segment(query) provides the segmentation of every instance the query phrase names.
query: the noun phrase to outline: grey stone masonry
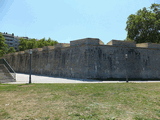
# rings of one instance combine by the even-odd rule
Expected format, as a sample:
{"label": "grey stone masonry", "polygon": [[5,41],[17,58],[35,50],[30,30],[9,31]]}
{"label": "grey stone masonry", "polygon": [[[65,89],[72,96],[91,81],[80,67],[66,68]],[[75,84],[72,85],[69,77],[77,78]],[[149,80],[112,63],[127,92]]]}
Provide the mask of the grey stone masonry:
{"label": "grey stone masonry", "polygon": [[70,41],[70,46],[75,46],[88,45],[104,45],[104,43],[100,40],[97,38],[85,38],[87,39],[82,39],[74,41]]}
{"label": "grey stone masonry", "polygon": [[[104,45],[102,41],[98,39],[92,38],[83,39],[72,41],[68,44],[60,44],[55,46],[51,46],[45,47],[41,49],[33,49],[32,60],[32,73],[35,74],[46,75],[58,77],[75,78],[103,79],[125,79],[127,75],[128,79],[160,79],[160,63],[159,65],[160,57],[160,49],[159,44],[144,43],[145,44],[136,44],[133,42],[123,41],[119,41],[113,40],[106,45]],[[29,54],[27,49],[26,51],[9,54],[4,57],[6,59],[16,72],[27,73],[29,72]],[[125,57],[127,53],[127,58]]]}
{"label": "grey stone masonry", "polygon": [[149,48],[160,49],[160,44],[150,43],[138,43],[140,44],[136,44],[136,47]]}
{"label": "grey stone masonry", "polygon": [[11,82],[15,82],[14,78],[13,77],[7,69],[3,64],[0,64],[0,83]]}
{"label": "grey stone masonry", "polygon": [[136,47],[136,43],[132,41],[125,41],[117,40],[113,40],[109,42],[108,41],[107,45],[119,46],[128,47]]}

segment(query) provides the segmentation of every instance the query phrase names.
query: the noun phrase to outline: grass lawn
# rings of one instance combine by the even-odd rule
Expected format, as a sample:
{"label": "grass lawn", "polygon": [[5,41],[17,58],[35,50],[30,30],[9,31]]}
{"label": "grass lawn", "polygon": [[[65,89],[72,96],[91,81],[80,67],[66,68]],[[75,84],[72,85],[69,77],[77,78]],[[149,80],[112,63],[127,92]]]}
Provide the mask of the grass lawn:
{"label": "grass lawn", "polygon": [[29,85],[29,84],[18,85],[0,84],[0,120],[8,119],[9,120],[54,120],[160,120],[160,83],[108,83],[104,84],[33,84]]}

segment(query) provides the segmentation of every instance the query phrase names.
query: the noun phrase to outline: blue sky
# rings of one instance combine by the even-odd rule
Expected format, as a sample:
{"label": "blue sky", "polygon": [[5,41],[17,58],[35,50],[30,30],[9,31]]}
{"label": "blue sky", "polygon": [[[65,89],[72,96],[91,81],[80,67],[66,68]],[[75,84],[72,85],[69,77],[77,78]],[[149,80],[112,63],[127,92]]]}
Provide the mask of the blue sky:
{"label": "blue sky", "polygon": [[125,40],[127,32],[125,30],[127,18],[130,14],[134,14],[140,9],[144,7],[149,7],[153,3],[159,3],[160,5],[160,0],[0,0],[0,32],[4,32],[13,33],[19,36],[27,36],[33,38],[40,39],[44,37],[46,38],[50,37],[55,40],[62,43],[69,43],[69,41],[88,37],[101,39],[105,44],[113,39],[121,40]]}

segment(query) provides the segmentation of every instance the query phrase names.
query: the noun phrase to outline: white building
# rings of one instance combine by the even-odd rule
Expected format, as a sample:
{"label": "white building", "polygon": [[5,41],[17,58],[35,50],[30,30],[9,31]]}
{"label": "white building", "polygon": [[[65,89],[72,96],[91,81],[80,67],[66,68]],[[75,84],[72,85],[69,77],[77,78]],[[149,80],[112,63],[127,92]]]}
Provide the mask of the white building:
{"label": "white building", "polygon": [[18,51],[19,42],[19,38],[21,37],[14,36],[13,32],[12,34],[4,33],[2,33],[3,37],[4,36],[6,44],[10,47],[14,47],[16,51],[17,49]]}

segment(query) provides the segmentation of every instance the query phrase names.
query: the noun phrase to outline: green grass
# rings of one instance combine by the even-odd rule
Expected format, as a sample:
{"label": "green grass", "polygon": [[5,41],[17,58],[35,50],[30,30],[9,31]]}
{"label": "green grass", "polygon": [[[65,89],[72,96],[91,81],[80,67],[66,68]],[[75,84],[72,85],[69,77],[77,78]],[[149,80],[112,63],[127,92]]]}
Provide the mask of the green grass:
{"label": "green grass", "polygon": [[23,119],[28,120],[89,120],[160,120],[160,83],[116,83],[112,84],[106,83],[108,84],[32,84],[16,85],[0,84],[0,120],[6,119],[9,120],[19,120]]}

